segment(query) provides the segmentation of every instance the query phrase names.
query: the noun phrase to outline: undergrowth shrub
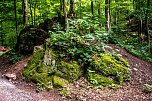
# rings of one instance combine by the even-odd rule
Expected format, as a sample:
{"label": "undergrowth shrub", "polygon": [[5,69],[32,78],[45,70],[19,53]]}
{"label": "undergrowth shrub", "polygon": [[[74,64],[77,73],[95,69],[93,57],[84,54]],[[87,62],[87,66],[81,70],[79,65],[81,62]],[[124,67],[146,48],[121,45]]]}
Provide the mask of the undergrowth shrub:
{"label": "undergrowth shrub", "polygon": [[143,43],[141,46],[138,42],[138,40],[136,36],[132,36],[128,34],[126,35],[121,35],[121,36],[115,33],[113,33],[109,35],[109,43],[117,44],[121,47],[126,49],[127,51],[136,56],[144,60],[146,60],[152,62],[152,54],[151,54],[147,51],[149,51],[149,45],[148,47],[147,43]]}

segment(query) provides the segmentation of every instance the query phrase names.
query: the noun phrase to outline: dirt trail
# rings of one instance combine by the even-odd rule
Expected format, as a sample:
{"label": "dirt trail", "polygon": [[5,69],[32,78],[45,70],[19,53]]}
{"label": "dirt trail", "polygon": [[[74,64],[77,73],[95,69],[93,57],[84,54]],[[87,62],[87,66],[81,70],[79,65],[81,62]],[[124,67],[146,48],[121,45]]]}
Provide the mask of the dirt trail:
{"label": "dirt trail", "polygon": [[[19,62],[13,65],[8,65],[2,66],[4,67],[0,69],[0,76],[1,74],[0,79],[0,101],[63,101],[60,99],[62,99],[57,93],[55,90],[45,91],[41,92],[37,92],[37,88],[36,90],[35,85],[30,82],[25,82],[22,77],[21,72],[26,65],[27,65],[27,60],[28,62],[29,57],[26,57],[26,58]],[[14,80],[10,81],[5,78],[4,77],[5,74],[13,74],[17,76],[16,80]]]}

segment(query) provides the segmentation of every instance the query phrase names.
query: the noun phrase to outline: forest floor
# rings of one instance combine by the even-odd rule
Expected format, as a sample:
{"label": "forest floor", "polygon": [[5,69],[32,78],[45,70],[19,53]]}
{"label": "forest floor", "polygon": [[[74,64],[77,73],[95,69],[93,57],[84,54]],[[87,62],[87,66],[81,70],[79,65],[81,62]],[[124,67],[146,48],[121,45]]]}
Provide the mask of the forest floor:
{"label": "forest floor", "polygon": [[[81,77],[79,80],[72,84],[67,84],[67,89],[70,95],[68,98],[63,98],[59,95],[57,90],[44,91],[40,92],[36,89],[35,84],[34,84],[30,82],[26,82],[23,78],[21,74],[22,69],[27,65],[27,62],[30,57],[26,57],[21,61],[13,65],[2,63],[6,61],[2,61],[5,59],[0,58],[1,63],[0,64],[0,101],[79,101],[77,100],[84,101],[152,101],[152,93],[145,93],[143,88],[144,84],[152,84],[152,63],[147,62],[140,59],[130,54],[124,49],[112,44],[109,44],[110,47],[105,50],[112,51],[110,52],[114,51],[119,54],[129,62],[131,71],[132,69],[131,77],[132,77],[130,82],[127,82],[117,89],[103,88],[100,89],[96,87],[93,87],[85,78]],[[6,77],[7,75],[11,75],[13,80],[8,80],[3,77]]]}

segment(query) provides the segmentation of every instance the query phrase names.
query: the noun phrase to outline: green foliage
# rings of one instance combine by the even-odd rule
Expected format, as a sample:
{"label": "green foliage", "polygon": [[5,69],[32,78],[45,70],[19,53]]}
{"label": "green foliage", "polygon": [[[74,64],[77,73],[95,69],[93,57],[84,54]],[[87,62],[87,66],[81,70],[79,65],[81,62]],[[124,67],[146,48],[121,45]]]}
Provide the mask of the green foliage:
{"label": "green foliage", "polygon": [[152,91],[152,85],[148,84],[144,84],[144,91],[148,93],[151,93]]}
{"label": "green foliage", "polygon": [[[0,1],[0,10],[1,8],[0,21],[0,45],[5,46],[12,48],[14,48],[15,44],[16,44],[17,36],[15,25],[14,10],[14,4],[13,6],[14,1],[8,0],[2,0],[4,1]],[[17,11],[18,9],[17,13],[18,27],[18,32],[20,31],[22,27],[21,22],[22,24],[22,13],[23,13],[21,9],[22,9],[22,3],[18,3],[22,1],[20,0],[19,0],[17,4]]]}
{"label": "green foliage", "polygon": [[10,57],[11,62],[14,64],[18,62],[19,60],[20,62],[22,58],[23,60],[23,55],[19,54],[17,54],[12,57]]}
{"label": "green foliage", "polygon": [[136,35],[134,36],[128,35],[130,34],[124,33],[126,34],[125,37],[122,33],[121,36],[117,34],[112,33],[109,37],[109,43],[112,43],[117,44],[123,48],[124,48],[129,52],[134,55],[144,60],[146,60],[152,62],[152,53],[151,55],[148,51],[149,49],[149,45],[148,47],[147,43],[143,43],[142,45],[140,44],[138,44],[138,39]]}
{"label": "green foliage", "polygon": [[[59,58],[64,58],[73,59],[80,62],[86,62],[90,61],[90,57],[94,54],[99,53],[104,51],[103,47],[105,46],[101,39],[102,39],[104,35],[103,36],[102,32],[95,33],[91,33],[91,28],[89,24],[85,24],[88,23],[88,22],[82,19],[78,19],[78,20],[71,21],[69,22],[70,24],[69,32],[68,33],[62,32],[60,32],[60,34],[54,32],[50,32],[50,47],[53,47],[54,50],[59,52]],[[83,22],[85,26],[82,26]],[[78,26],[78,30],[77,28]],[[95,30],[94,28],[93,30]]]}
{"label": "green foliage", "polygon": [[37,83],[36,86],[38,89],[38,90],[42,91],[46,89],[45,88],[44,84],[40,83]]}
{"label": "green foliage", "polygon": [[9,57],[7,58],[14,64],[23,59],[24,56],[21,54],[20,54],[13,49],[11,49],[11,50],[5,53],[5,54],[3,55],[8,54]]}

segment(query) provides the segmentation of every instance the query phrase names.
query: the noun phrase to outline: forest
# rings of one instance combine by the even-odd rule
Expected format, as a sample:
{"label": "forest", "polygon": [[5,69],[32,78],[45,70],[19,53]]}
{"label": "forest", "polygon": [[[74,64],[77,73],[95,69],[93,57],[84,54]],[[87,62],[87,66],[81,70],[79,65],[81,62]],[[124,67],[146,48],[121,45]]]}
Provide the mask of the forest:
{"label": "forest", "polygon": [[[2,95],[3,101],[9,101],[10,99],[14,99],[14,101],[43,101],[41,100],[50,101],[152,101],[152,0],[0,0],[0,7],[1,12],[0,17],[0,92],[0,99]],[[13,85],[13,95],[10,91],[9,85]],[[23,95],[18,94],[22,89]],[[9,98],[6,97],[8,94],[13,96]],[[8,89],[1,89],[6,87]],[[3,93],[3,91],[8,93]]]}

